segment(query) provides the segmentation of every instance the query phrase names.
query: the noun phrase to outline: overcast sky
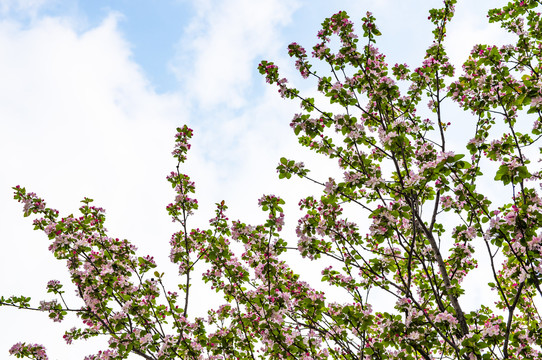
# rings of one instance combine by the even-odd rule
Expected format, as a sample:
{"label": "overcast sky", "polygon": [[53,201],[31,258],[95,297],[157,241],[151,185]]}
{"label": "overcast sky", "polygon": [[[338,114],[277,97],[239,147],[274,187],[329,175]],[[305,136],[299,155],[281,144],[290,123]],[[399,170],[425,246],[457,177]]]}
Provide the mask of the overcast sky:
{"label": "overcast sky", "polygon": [[[78,0],[0,0],[0,295],[29,294],[37,301],[46,298],[45,285],[49,279],[66,279],[65,264],[57,262],[47,250],[48,242],[44,234],[33,231],[30,218],[22,218],[22,206],[13,200],[11,187],[19,184],[45,198],[48,204],[65,215],[77,212],[82,197],[90,197],[107,210],[109,235],[131,240],[143,254],[155,255],[162,269],[176,270],[167,264],[169,237],[176,229],[164,209],[174,196],[165,178],[175,165],[170,155],[175,128],[186,123],[196,131],[190,158],[184,170],[196,181],[197,196],[202,206],[191,227],[204,227],[212,214],[213,204],[224,199],[231,208],[231,217],[253,223],[264,219],[255,202],[263,193],[276,193],[286,198],[292,213],[301,195],[319,191],[299,181],[278,181],[275,170],[279,157],[286,156],[311,163],[312,159],[298,144],[288,125],[299,104],[280,99],[275,88],[267,86],[256,68],[262,58],[277,62],[286,76],[294,75],[294,68],[286,54],[286,46],[293,40],[310,49],[322,19],[340,10],[346,10],[360,29],[360,20],[367,10],[373,11],[383,35],[376,44],[385,52],[389,63],[404,62],[417,67],[432,37],[427,19],[428,9],[441,3],[434,0],[223,0]],[[65,345],[61,337],[71,323],[52,324],[45,313],[23,313],[0,307],[0,358],[5,358],[11,345],[18,341],[45,343],[51,359],[82,359],[97,343]],[[448,50],[454,64],[460,64],[475,43],[503,43],[502,34],[496,26],[488,26],[485,16],[487,9],[504,1],[461,1],[448,32]],[[295,80],[296,85],[311,92],[313,84]],[[289,230],[298,219],[287,215]],[[292,232],[284,234],[291,244],[296,244]],[[324,177],[327,171],[321,166],[317,173]]]}

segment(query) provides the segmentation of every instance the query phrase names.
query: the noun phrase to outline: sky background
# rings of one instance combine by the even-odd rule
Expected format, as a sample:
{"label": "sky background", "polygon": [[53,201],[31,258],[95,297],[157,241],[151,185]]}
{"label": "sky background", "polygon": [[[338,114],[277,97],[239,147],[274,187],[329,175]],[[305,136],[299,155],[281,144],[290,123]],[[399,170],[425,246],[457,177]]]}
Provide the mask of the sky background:
{"label": "sky background", "polygon": [[[277,62],[283,74],[302,90],[314,92],[314,82],[299,80],[285,47],[295,41],[310,49],[323,18],[345,9],[357,26],[367,10],[373,11],[382,34],[377,43],[391,65],[401,61],[417,67],[432,39],[426,11],[442,2],[433,0],[295,0],[110,0],[0,0],[0,295],[26,294],[36,301],[49,298],[44,290],[48,279],[67,280],[65,265],[56,261],[47,250],[48,242],[44,234],[32,231],[31,218],[22,218],[22,206],[13,200],[11,187],[19,184],[42,197],[64,215],[77,212],[81,198],[88,196],[107,211],[107,226],[111,236],[130,239],[140,250],[140,255],[152,254],[175,285],[175,268],[168,264],[168,240],[176,228],[164,209],[174,196],[165,178],[175,165],[170,155],[176,126],[187,124],[196,131],[185,171],[195,182],[201,208],[190,227],[204,227],[213,214],[213,204],[224,199],[230,207],[230,218],[257,224],[265,219],[256,202],[263,193],[276,193],[287,200],[285,238],[295,245],[292,229],[297,221],[297,200],[320,189],[298,180],[278,181],[275,169],[281,155],[318,166],[312,171],[321,179],[327,180],[327,166],[299,146],[288,124],[300,105],[280,98],[258,73],[257,66],[262,58]],[[60,336],[75,322],[51,323],[45,313],[23,312],[0,308],[0,358],[6,358],[8,349],[17,341],[45,343],[51,359],[79,359],[97,350],[101,341],[65,345]],[[487,24],[485,13],[504,1],[459,1],[456,17],[448,29],[448,51],[454,65],[460,64],[475,43],[501,44],[507,40],[497,26]],[[211,295],[195,299],[202,308],[214,304]],[[480,293],[473,294],[473,304],[480,300]]]}

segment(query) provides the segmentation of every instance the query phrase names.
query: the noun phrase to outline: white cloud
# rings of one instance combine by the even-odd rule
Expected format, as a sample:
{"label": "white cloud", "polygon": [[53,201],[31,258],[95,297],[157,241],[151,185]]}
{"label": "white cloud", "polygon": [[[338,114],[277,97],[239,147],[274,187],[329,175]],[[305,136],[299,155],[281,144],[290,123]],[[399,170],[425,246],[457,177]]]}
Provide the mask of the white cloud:
{"label": "white cloud", "polygon": [[58,0],[0,0],[0,12],[2,15],[13,14],[23,14],[31,17],[35,17],[40,10],[46,6],[54,4],[58,2]]}
{"label": "white cloud", "polygon": [[237,109],[247,103],[247,93],[260,55],[276,50],[280,32],[277,28],[288,23],[297,5],[295,1],[272,0],[274,1],[235,0],[233,1],[198,1],[194,2],[198,15],[192,20],[179,44],[179,57],[174,66],[181,82],[191,98],[196,100],[203,107],[221,104]]}

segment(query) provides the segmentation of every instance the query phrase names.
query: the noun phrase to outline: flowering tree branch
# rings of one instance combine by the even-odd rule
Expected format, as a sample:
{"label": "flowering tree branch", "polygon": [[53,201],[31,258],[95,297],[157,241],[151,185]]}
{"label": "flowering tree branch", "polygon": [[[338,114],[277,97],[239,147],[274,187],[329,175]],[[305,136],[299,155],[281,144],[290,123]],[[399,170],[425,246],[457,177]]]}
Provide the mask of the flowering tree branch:
{"label": "flowering tree branch", "polygon": [[[147,273],[157,266],[151,256],[136,256],[133,244],[106,235],[104,210],[91,205],[92,199],[84,199],[80,217],[62,217],[35,194],[15,186],[15,199],[23,203],[24,216],[36,214],[35,229],[44,231],[51,242],[50,251],[66,263],[82,303],[79,307],[68,307],[59,281],[51,281],[46,288],[59,298],[33,307],[26,296],[1,297],[0,305],[46,311],[55,322],[74,311],[84,324],[65,333],[66,342],[101,335],[109,336],[109,348],[86,359],[125,359],[131,352],[147,359],[257,359],[542,359],[542,319],[535,303],[542,295],[542,225],[541,171],[531,163],[532,149],[542,135],[542,83],[540,65],[542,22],[537,1],[516,0],[487,14],[490,22],[496,22],[517,37],[517,43],[505,46],[475,45],[458,78],[446,52],[446,27],[454,16],[454,0],[444,0],[442,8],[430,10],[428,19],[434,24],[433,39],[421,65],[411,70],[407,64],[388,65],[375,43],[380,32],[370,12],[362,20],[362,46],[347,13],[341,11],[324,20],[311,56],[330,68],[327,74],[316,73],[305,48],[295,42],[287,46],[302,79],[313,79],[329,104],[307,97],[281,77],[275,63],[262,60],[258,70],[282,97],[299,101],[303,112],[294,116],[291,126],[301,145],[335,161],[344,177],[323,180],[310,176],[303,162],[281,157],[277,169],[280,178],[290,179],[293,174],[320,186],[321,194],[300,199],[299,208],[305,213],[296,226],[297,247],[290,246],[282,236],[284,200],[274,195],[263,195],[257,203],[268,216],[262,224],[252,225],[228,219],[225,201],[218,202],[208,229],[190,229],[190,217],[198,208],[193,181],[181,172],[193,133],[186,125],[177,129],[173,154],[178,163],[167,179],[177,195],[166,211],[181,228],[171,236],[170,260],[178,266],[181,295],[168,291],[162,272]],[[462,282],[478,265],[477,243],[485,245],[492,281],[488,285],[495,298],[471,312],[466,310]],[[342,290],[341,303],[331,301],[287,265],[285,252],[298,251],[301,256],[323,263],[322,281]],[[203,270],[202,280],[224,297],[224,304],[209,310],[207,319],[190,316],[190,284],[196,268]],[[445,118],[444,102],[453,103],[474,115],[473,133],[465,148],[458,146],[450,151],[449,127],[463,125]],[[47,360],[43,345],[18,343],[10,351],[16,356]],[[492,174],[503,190],[499,195],[486,192],[482,174]],[[373,311],[381,296],[396,301],[393,310]],[[425,99],[431,115],[424,119],[417,114]],[[371,223],[366,228],[358,217],[361,209]],[[329,45],[337,37],[341,45],[335,53]],[[244,249],[236,252],[233,241]],[[409,85],[404,95],[400,84]],[[497,170],[487,165],[496,162]]]}

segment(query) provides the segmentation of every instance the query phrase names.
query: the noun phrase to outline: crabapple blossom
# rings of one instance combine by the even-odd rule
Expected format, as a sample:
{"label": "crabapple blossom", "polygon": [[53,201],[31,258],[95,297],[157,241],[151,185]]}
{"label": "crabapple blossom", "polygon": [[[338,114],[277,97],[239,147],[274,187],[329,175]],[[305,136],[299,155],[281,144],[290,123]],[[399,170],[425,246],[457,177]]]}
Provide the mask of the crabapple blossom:
{"label": "crabapple blossom", "polygon": [[[542,87],[540,57],[542,26],[538,0],[514,0],[501,8],[490,10],[487,17],[514,35],[517,41],[505,46],[475,45],[457,78],[446,52],[446,27],[453,19],[455,0],[444,0],[441,8],[430,10],[428,20],[434,25],[433,40],[418,67],[398,63],[390,68],[376,43],[380,34],[375,16],[369,12],[362,18],[360,35],[355,34],[355,24],[343,10],[324,20],[311,51],[294,42],[286,49],[302,79],[314,79],[318,90],[329,102],[317,102],[290,85],[273,62],[263,60],[257,69],[283,98],[299,101],[303,112],[295,115],[290,124],[301,145],[336,162],[339,177],[312,177],[304,162],[281,157],[277,170],[280,179],[290,179],[292,174],[320,186],[321,193],[298,200],[302,215],[295,228],[297,245],[283,235],[285,202],[279,195],[265,194],[256,201],[266,215],[260,225],[230,219],[225,201],[216,202],[215,215],[206,227],[191,228],[193,215],[198,208],[195,183],[181,171],[187,158],[193,131],[186,126],[177,128],[173,156],[178,164],[166,178],[175,193],[166,209],[178,229],[170,238],[170,260],[178,267],[179,283],[172,292],[151,255],[136,255],[137,248],[128,241],[107,235],[104,210],[85,197],[79,215],[62,216],[35,194],[14,186],[15,199],[23,204],[23,216],[37,216],[33,226],[46,234],[54,257],[65,262],[80,301],[76,306],[65,302],[63,285],[52,279],[45,288],[56,297],[33,306],[27,296],[0,297],[0,305],[48,312],[54,322],[74,313],[83,323],[65,332],[66,343],[98,336],[108,337],[108,347],[85,359],[126,359],[131,353],[147,359],[506,359],[542,359],[542,321],[535,305],[542,295],[542,221],[541,174],[531,150],[542,136],[541,119]],[[472,277],[482,258],[491,278],[488,299],[475,310],[464,304],[464,280]],[[289,266],[289,252],[307,258],[321,267],[321,281],[340,290],[340,302]],[[193,316],[191,285],[199,279],[222,296],[224,301],[209,309],[206,318]],[[473,121],[473,134],[465,130],[465,147],[450,147],[449,128],[462,125],[445,115],[443,104],[455,105],[466,112],[464,121]],[[9,352],[17,357],[47,359],[43,345],[18,343]],[[502,189],[497,195],[487,191],[482,175],[491,175]],[[331,65],[325,76],[312,70],[315,61]],[[373,309],[386,300],[394,306],[380,312]],[[430,117],[422,118],[416,111],[429,107]],[[339,51],[332,50],[332,39],[339,39]]]}

